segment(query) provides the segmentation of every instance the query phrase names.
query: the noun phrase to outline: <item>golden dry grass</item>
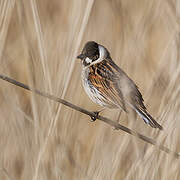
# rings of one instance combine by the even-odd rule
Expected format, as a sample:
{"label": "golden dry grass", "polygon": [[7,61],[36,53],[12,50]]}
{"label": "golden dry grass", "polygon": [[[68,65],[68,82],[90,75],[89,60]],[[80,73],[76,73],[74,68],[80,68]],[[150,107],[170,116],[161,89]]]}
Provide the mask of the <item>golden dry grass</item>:
{"label": "golden dry grass", "polygon": [[[140,88],[148,108],[152,115],[157,118],[158,122],[163,125],[164,131],[153,130],[139,119],[135,122],[128,120],[125,112],[121,116],[121,123],[130,127],[154,139],[175,151],[180,151],[180,62],[179,58],[180,44],[180,2],[172,0],[125,0],[100,0],[96,1],[90,0],[50,0],[32,0],[26,1],[0,0],[0,53],[1,63],[0,72],[37,88],[63,98],[89,110],[97,110],[98,106],[90,101],[81,86],[81,64],[75,58],[87,40],[94,40],[106,46],[110,51],[112,57],[118,65],[122,67],[137,84]],[[180,161],[154,147],[132,137],[120,131],[115,131],[101,122],[89,123],[89,117],[68,108],[39,96],[28,93],[21,89],[0,80],[0,115],[0,179],[35,180],[58,179],[67,180],[71,179],[78,180],[91,179],[95,180],[108,179],[139,180],[180,179]],[[118,116],[118,110],[107,110],[101,114],[115,120]]]}

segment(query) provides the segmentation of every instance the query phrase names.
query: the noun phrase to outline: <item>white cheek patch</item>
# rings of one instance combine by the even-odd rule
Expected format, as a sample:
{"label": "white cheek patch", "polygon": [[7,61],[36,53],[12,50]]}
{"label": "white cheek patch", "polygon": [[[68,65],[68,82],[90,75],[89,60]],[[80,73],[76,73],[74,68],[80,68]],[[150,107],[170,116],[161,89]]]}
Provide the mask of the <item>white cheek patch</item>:
{"label": "white cheek patch", "polygon": [[92,62],[92,60],[90,58],[86,57],[85,61],[87,64],[91,64]]}
{"label": "white cheek patch", "polygon": [[97,60],[92,62],[91,65],[98,63],[102,61],[107,57],[107,53],[105,48],[103,46],[99,45],[98,44],[99,54],[99,58]]}
{"label": "white cheek patch", "polygon": [[99,58],[99,60],[101,60],[105,58],[106,58],[106,51],[104,47],[100,45],[98,46],[99,50],[99,55],[100,53]]}
{"label": "white cheek patch", "polygon": [[107,56],[107,51],[103,46],[99,45],[98,44],[99,53],[99,57],[96,61],[95,59],[94,61],[87,57],[86,57],[85,61],[88,65],[85,66],[85,68],[91,67],[90,66],[98,63],[104,60]]}

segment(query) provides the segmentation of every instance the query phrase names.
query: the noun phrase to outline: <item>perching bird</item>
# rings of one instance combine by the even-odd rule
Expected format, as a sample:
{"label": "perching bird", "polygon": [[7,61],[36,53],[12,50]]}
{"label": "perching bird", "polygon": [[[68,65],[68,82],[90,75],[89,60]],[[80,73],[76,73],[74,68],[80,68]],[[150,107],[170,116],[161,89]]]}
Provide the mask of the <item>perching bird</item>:
{"label": "perching bird", "polygon": [[144,121],[147,124],[154,128],[158,128],[161,130],[163,129],[161,125],[157,123],[151,115],[147,111],[145,106],[143,102],[144,101],[141,94],[136,85],[121,68],[118,67],[111,58],[110,54],[107,49],[103,46],[93,41],[90,41],[85,44],[81,54],[77,58],[81,59],[83,67],[82,70],[82,80],[84,88],[89,97],[96,103],[104,107],[113,108],[119,108],[123,109],[127,114],[129,108],[141,117]]}

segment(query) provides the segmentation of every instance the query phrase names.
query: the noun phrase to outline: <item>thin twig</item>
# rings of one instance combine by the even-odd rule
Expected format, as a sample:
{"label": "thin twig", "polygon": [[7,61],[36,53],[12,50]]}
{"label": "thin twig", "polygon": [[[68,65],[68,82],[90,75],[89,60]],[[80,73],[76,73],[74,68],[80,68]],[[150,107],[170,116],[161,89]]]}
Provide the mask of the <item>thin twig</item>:
{"label": "thin twig", "polygon": [[102,121],[108,124],[116,129],[121,130],[138,138],[150,144],[154,145],[163,151],[174,156],[175,158],[179,158],[180,157],[180,153],[173,151],[166,147],[157,143],[154,139],[147,137],[139,133],[124,126],[118,123],[107,118],[102,116],[99,116],[98,117],[96,113],[92,112],[89,111],[73,104],[63,99],[57,97],[53,95],[38,90],[33,88],[31,88],[27,85],[3,75],[0,74],[0,79],[4,80],[10,83],[25,89],[35,93],[52,100],[60,103],[70,108],[85,114],[90,116],[91,118],[95,117],[97,116],[97,117],[97,119]]}

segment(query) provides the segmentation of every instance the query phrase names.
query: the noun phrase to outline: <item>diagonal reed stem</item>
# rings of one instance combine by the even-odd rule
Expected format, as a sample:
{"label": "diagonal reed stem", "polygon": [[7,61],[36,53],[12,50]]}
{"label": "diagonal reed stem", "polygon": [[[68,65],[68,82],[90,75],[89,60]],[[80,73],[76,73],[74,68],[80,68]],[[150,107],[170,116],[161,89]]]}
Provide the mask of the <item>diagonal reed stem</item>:
{"label": "diagonal reed stem", "polygon": [[[97,116],[97,114],[93,112],[91,112],[78,106],[71,103],[63,99],[57,97],[53,95],[38,90],[30,87],[27,85],[15,80],[4,75],[1,75],[0,73],[0,79],[1,79],[15,85],[25,89],[29,91],[33,92],[39,95],[47,98],[56,102],[58,102],[70,108],[80,112],[84,114],[88,115],[92,118],[96,116]],[[173,151],[166,147],[158,143],[153,139],[143,135],[122,125],[105,117],[101,116],[98,116],[97,119],[102,121],[113,127],[114,127],[119,130],[121,130],[138,138],[150,144],[154,145],[162,151],[167,152],[165,153],[170,154],[176,158],[178,158],[180,157],[180,153]]]}

